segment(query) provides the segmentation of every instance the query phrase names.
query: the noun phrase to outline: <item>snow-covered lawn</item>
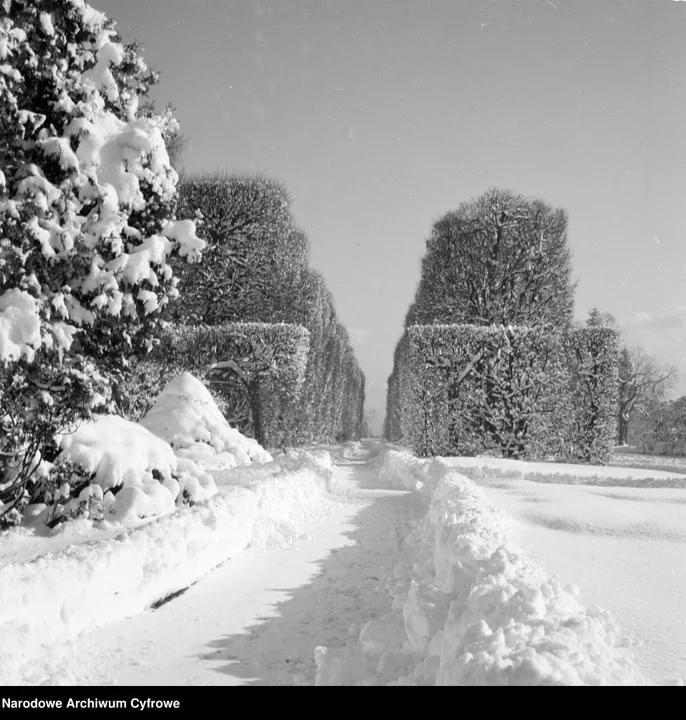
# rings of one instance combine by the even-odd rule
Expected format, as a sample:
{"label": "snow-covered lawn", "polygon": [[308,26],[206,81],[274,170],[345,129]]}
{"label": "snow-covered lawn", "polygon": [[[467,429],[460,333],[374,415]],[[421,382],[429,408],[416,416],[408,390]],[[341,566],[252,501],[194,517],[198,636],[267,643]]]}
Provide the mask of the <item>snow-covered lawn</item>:
{"label": "snow-covered lawn", "polygon": [[616,466],[620,466],[668,471],[670,472],[686,474],[686,457],[677,456],[655,455],[648,455],[635,452],[624,452],[616,449],[612,456],[611,465]]}
{"label": "snow-covered lawn", "polygon": [[[603,468],[535,468],[534,474],[523,468],[519,478],[506,478],[492,460],[481,478],[473,476],[489,499],[513,516],[513,535],[529,555],[543,566],[579,586],[584,600],[607,608],[623,627],[631,632],[639,643],[634,652],[636,660],[646,677],[656,681],[677,677],[686,680],[686,626],[683,609],[686,603],[686,458],[626,453],[616,450],[611,465]],[[446,462],[464,469],[465,460],[448,458]],[[500,460],[513,466],[530,464]],[[546,476],[546,485],[539,484],[541,476]]]}
{"label": "snow-covered lawn", "polygon": [[[394,487],[410,488],[432,500],[429,514],[408,538],[414,550],[413,563],[397,565],[393,612],[363,628],[358,641],[343,648],[317,648],[318,684],[678,684],[686,677],[683,653],[685,641],[679,607],[686,595],[686,584],[682,574],[686,489],[640,486],[671,483],[669,476],[627,469],[584,468],[478,458],[418,459],[396,447],[386,454],[381,475]],[[456,467],[476,477],[474,482],[456,471]]]}
{"label": "snow-covered lawn", "polygon": [[[293,451],[270,462],[228,467],[216,460],[201,464],[205,448],[192,447],[193,461],[212,475],[218,492],[190,508],[179,506],[160,517],[114,522],[71,521],[56,535],[35,532],[39,518],[5,537],[0,564],[0,683],[73,683],[381,685],[540,684],[660,684],[686,678],[686,637],[680,612],[686,592],[682,567],[686,537],[686,492],[679,474],[623,468],[591,468],[477,458],[419,460],[403,449],[371,441]],[[151,604],[189,586],[187,593],[151,613]]]}
{"label": "snow-covered lawn", "polygon": [[636,467],[635,463],[629,467],[601,466],[546,462],[519,461],[501,458],[478,457],[443,458],[451,467],[470,478],[476,478],[492,476],[524,479],[539,483],[570,484],[577,484],[614,487],[639,487],[686,488],[686,475],[670,471],[655,464],[644,467]]}

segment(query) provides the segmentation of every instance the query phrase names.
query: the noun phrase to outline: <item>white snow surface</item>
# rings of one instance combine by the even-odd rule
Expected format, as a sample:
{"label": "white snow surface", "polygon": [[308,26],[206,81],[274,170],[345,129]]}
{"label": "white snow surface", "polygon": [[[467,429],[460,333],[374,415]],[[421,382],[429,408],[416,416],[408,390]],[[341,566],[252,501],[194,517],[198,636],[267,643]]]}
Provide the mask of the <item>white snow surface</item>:
{"label": "white snow surface", "polygon": [[587,465],[564,463],[523,461],[503,458],[483,457],[449,457],[442,460],[461,474],[473,479],[481,477],[493,476],[523,479],[541,483],[556,483],[606,486],[686,488],[686,475],[661,469],[655,466],[643,468]]}
{"label": "white snow surface", "polygon": [[53,651],[84,633],[144,611],[151,604],[191,585],[220,564],[251,546],[256,548],[287,547],[297,541],[302,523],[330,512],[326,488],[331,476],[330,462],[301,451],[280,462],[240,469],[251,477],[238,477],[230,484],[230,471],[223,474],[223,485],[215,496],[190,508],[179,509],[134,528],[105,521],[97,529],[85,522],[67,523],[69,538],[50,538],[50,551],[22,560],[19,549],[26,534],[9,532],[3,542],[11,557],[0,559],[0,684],[70,684],[72,680],[66,668],[47,661]]}
{"label": "white snow surface", "polygon": [[584,601],[601,605],[609,611],[622,628],[630,632],[638,643],[633,649],[634,659],[649,682],[661,684],[672,679],[686,679],[686,625],[683,620],[684,599],[686,595],[686,576],[683,572],[686,542],[686,489],[624,484],[614,487],[531,482],[523,479],[503,478],[496,475],[475,479],[485,496],[512,517],[512,535],[529,557],[551,572],[559,572],[566,580],[580,587]]}
{"label": "white snow surface", "polygon": [[[632,487],[594,487],[599,468],[586,471],[590,484],[571,484],[566,469],[559,483],[530,481],[497,464],[480,470],[472,481],[451,467],[462,458],[419,460],[403,448],[366,441],[363,445],[325,446],[275,455],[274,462],[211,470],[219,490],[212,499],[159,518],[138,519],[134,527],[106,521],[99,529],[80,521],[66,524],[60,536],[31,539],[31,522],[3,537],[0,578],[0,642],[0,684],[311,685],[684,684],[682,603],[685,590],[681,571],[686,524],[684,488],[639,487],[632,470],[617,467],[603,477],[634,480]],[[143,612],[154,602],[188,586],[217,568],[177,599],[153,612]]]}
{"label": "white snow surface", "polygon": [[40,323],[37,304],[34,298],[26,292],[18,289],[9,289],[0,296],[0,362],[15,361],[23,357],[31,361],[41,344]]}
{"label": "white snow surface", "polygon": [[414,564],[396,567],[393,612],[369,622],[360,632],[359,644],[341,648],[316,648],[317,685],[622,685],[646,683],[630,652],[632,639],[622,632],[608,612],[596,606],[583,607],[578,599],[578,589],[565,584],[527,557],[513,541],[512,520],[486,498],[475,484],[442,460],[419,460],[408,452],[388,450],[381,475],[391,486],[414,490],[432,499],[429,512],[407,539],[414,549]]}

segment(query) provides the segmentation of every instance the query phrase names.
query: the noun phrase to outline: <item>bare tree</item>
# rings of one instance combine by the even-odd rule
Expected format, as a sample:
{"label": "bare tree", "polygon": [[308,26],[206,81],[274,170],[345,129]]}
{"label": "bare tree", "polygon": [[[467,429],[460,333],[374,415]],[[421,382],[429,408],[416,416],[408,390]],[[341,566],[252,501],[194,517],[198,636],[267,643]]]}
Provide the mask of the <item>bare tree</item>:
{"label": "bare tree", "polygon": [[627,443],[629,422],[636,411],[647,413],[650,406],[664,399],[667,392],[674,388],[678,380],[678,370],[675,366],[660,362],[639,346],[625,347],[620,350],[619,365],[619,376],[618,441],[620,445]]}
{"label": "bare tree", "polygon": [[[654,413],[663,402],[668,391],[674,388],[678,380],[678,370],[675,366],[661,363],[654,357],[650,355],[639,345],[630,346],[623,341],[619,356],[618,399],[618,444],[622,445],[627,444],[630,418],[637,412],[646,417]],[[619,329],[616,318],[610,312],[601,312],[596,306],[589,311],[586,323],[588,327],[608,327]]]}

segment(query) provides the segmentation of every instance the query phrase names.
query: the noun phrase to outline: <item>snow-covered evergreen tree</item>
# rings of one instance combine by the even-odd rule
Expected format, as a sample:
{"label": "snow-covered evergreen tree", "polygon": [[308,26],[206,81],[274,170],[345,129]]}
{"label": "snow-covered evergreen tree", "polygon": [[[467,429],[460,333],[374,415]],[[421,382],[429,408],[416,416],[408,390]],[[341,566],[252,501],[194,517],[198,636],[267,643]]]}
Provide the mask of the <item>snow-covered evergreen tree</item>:
{"label": "snow-covered evergreen tree", "polygon": [[15,522],[40,458],[53,436],[86,416],[107,392],[107,379],[122,371],[129,356],[148,350],[160,309],[178,293],[168,259],[176,254],[190,261],[197,259],[204,245],[191,221],[174,219],[178,175],[170,165],[163,137],[177,125],[170,113],[138,115],[138,103],[157,78],[140,57],[136,45],[123,45],[113,22],[81,0],[1,0],[0,5],[0,523]]}

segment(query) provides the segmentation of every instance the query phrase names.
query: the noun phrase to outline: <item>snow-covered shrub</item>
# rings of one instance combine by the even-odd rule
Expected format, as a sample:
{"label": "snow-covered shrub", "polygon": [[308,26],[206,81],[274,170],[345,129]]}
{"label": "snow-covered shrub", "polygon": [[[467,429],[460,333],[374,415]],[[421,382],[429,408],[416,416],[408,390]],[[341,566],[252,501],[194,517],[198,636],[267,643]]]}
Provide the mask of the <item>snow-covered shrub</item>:
{"label": "snow-covered shrub", "polygon": [[220,411],[208,389],[190,373],[184,372],[177,376],[166,386],[140,424],[158,437],[169,443],[179,457],[192,459],[212,468],[228,468],[255,462],[269,462],[273,458],[253,439],[244,437],[240,432],[230,426]]}
{"label": "snow-covered shrub", "polygon": [[[177,125],[170,115],[138,114],[138,101],[156,80],[133,45],[123,45],[110,20],[81,0],[4,0],[0,17],[0,288],[0,380],[1,434],[0,518],[7,518],[11,508],[18,508],[39,453],[56,433],[89,416],[91,407],[106,394],[104,378],[98,375],[91,361],[108,377],[117,377],[130,355],[148,351],[161,308],[177,295],[169,258],[174,255],[196,261],[205,242],[196,237],[193,221],[173,220],[178,176],[169,163],[163,137]],[[26,407],[26,420],[15,410]]]}
{"label": "snow-covered shrub", "polygon": [[[79,503],[90,501],[91,496],[102,503],[104,519],[123,522],[157,515],[172,511],[176,505],[190,505],[205,500],[216,493],[216,486],[211,476],[190,458],[177,458],[170,444],[143,426],[115,415],[102,415],[80,425],[76,432],[58,437],[61,451],[55,462],[56,477],[67,477],[71,468],[78,468],[76,475],[56,489],[67,500],[75,496]],[[76,505],[65,509],[76,517],[80,508]]]}
{"label": "snow-covered shrub", "polygon": [[44,458],[50,459],[55,452],[54,437],[56,432],[72,430],[79,421],[89,417],[104,399],[100,393],[106,391],[106,382],[93,363],[82,357],[66,357],[61,359],[55,351],[47,349],[36,354],[38,359],[30,362],[24,357],[13,362],[0,363],[0,528],[17,524],[21,520],[23,509],[30,500],[40,496],[42,475],[38,472]]}
{"label": "snow-covered shrub", "polygon": [[495,452],[509,457],[552,458],[596,463],[607,462],[613,439],[613,413],[616,372],[616,340],[614,331],[606,329],[586,329],[569,332],[556,332],[543,328],[484,327],[467,325],[410,326],[396,349],[394,373],[389,380],[387,431],[391,440],[407,443],[421,455],[472,455],[485,452]]}
{"label": "snow-covered shrub", "polygon": [[70,519],[84,517],[91,520],[98,521],[103,520],[103,491],[99,485],[91,485],[94,473],[71,461],[66,460],[51,467],[43,490],[43,500],[49,507],[46,523],[51,528]]}

